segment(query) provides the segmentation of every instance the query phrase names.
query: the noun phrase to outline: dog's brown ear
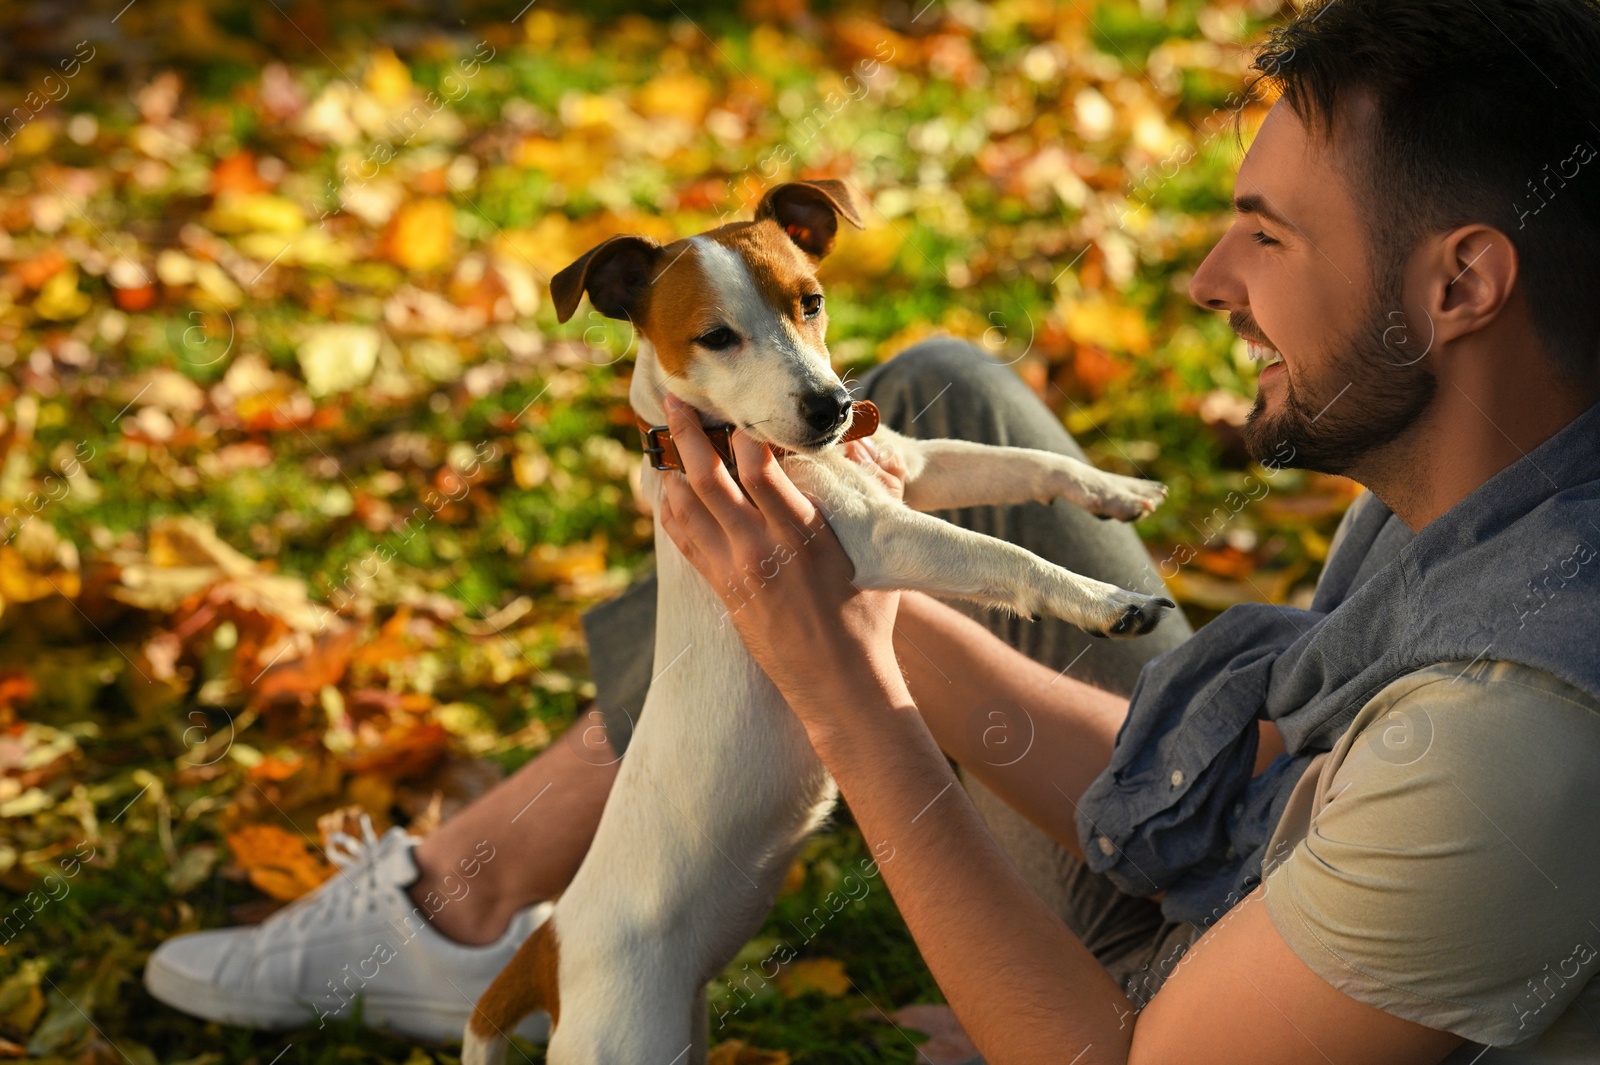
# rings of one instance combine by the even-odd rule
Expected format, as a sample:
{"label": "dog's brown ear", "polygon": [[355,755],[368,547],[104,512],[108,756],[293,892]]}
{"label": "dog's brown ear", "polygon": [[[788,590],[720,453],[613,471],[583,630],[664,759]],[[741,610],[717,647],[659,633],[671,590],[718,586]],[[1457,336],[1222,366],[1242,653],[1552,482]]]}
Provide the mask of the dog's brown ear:
{"label": "dog's brown ear", "polygon": [[841,217],[858,229],[863,226],[856,204],[855,195],[845,182],[832,179],[783,183],[766,192],[756,210],[756,219],[774,219],[794,243],[810,256],[820,258],[831,250]]}
{"label": "dog's brown ear", "polygon": [[632,321],[651,283],[662,248],[657,242],[645,236],[619,234],[592,248],[573,263],[556,274],[550,281],[550,288],[559,321],[563,323],[570,319],[586,291],[595,310],[609,317]]}

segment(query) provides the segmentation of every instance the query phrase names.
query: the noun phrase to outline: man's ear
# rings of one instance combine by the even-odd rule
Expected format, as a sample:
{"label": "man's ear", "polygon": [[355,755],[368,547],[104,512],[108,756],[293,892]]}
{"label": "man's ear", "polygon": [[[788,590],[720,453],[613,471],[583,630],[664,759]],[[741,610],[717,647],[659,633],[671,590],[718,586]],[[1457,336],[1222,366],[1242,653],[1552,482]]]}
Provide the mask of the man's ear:
{"label": "man's ear", "polygon": [[1441,345],[1486,327],[1500,315],[1516,289],[1520,265],[1514,242],[1503,232],[1484,223],[1466,225],[1436,238],[1431,254],[1424,257],[1427,278],[1421,296]]}
{"label": "man's ear", "polygon": [[563,323],[570,319],[586,291],[595,310],[609,317],[633,321],[650,286],[662,247],[651,238],[635,235],[618,235],[592,248],[573,263],[556,274],[550,281],[550,288],[559,321]]}
{"label": "man's ear", "polygon": [[783,183],[766,192],[756,210],[755,219],[774,219],[800,249],[814,258],[820,258],[831,250],[841,217],[858,229],[863,227],[853,192],[845,182],[831,179]]}

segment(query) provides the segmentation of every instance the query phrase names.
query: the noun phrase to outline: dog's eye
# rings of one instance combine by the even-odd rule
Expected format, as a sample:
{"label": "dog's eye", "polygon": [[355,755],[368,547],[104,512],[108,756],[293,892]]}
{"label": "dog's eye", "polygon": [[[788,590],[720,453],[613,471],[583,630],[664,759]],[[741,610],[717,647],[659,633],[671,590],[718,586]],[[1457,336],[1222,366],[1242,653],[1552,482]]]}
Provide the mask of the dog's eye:
{"label": "dog's eye", "polygon": [[695,339],[695,343],[713,350],[722,350],[733,346],[738,340],[737,335],[730,329],[724,326],[710,331]]}
{"label": "dog's eye", "polygon": [[821,311],[823,304],[823,296],[819,294],[809,294],[801,298],[801,302],[804,318],[809,319],[815,318]]}

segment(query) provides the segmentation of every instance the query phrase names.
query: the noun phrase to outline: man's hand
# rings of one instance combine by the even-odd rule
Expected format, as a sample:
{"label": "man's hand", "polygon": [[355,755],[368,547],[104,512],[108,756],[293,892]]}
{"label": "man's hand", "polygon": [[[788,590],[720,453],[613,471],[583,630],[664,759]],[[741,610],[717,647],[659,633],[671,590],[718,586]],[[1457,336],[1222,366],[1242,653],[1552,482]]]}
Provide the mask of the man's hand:
{"label": "man's hand", "polygon": [[[862,693],[888,691],[909,702],[894,654],[892,633],[899,593],[858,590],[852,582],[854,568],[817,506],[791,482],[766,446],[741,433],[734,433],[733,450],[741,481],[736,482],[714,452],[693,411],[669,395],[666,414],[683,463],[684,476],[665,475],[660,514],[663,529],[718,594],[748,649],[813,735],[861,703]],[[885,481],[893,488],[899,480],[884,470]]]}

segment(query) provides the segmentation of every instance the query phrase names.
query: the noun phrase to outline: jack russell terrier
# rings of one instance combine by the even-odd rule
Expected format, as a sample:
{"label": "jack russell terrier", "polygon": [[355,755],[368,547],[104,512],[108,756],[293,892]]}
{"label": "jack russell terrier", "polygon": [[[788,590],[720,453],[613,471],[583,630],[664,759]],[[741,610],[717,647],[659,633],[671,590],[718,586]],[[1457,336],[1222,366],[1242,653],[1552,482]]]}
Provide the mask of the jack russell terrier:
{"label": "jack russell terrier", "polygon": [[[1051,452],[877,432],[877,451],[896,455],[905,467],[904,503],[836,446],[876,425],[871,404],[854,404],[830,364],[817,262],[831,249],[840,219],[862,226],[850,189],[840,180],[783,183],[764,194],[753,221],[730,224],[665,246],[643,236],[620,235],[599,244],[553,278],[550,288],[560,321],[569,320],[585,292],[600,313],[632,322],[643,336],[629,395],[646,437],[643,495],[655,504],[663,471],[677,465],[662,406],[668,390],[700,412],[710,426],[733,427],[773,446],[790,478],[816,501],[852,562],[861,588],[915,590],[1033,616],[1050,613],[1099,636],[1132,637],[1148,633],[1174,603],[1078,576],[1012,544],[940,521],[923,511],[1065,499],[1103,517],[1132,521],[1152,511],[1166,493],[1157,483],[1115,475]],[[499,1065],[506,1052],[505,1034],[533,1010],[548,1010],[553,1026],[547,1060],[555,1065],[699,1065],[707,1054],[706,986],[761,926],[800,844],[834,806],[836,789],[799,723],[727,621],[724,606],[656,522],[655,542],[659,583],[654,679],[586,860],[552,911],[481,998],[465,1032],[464,1065]],[[712,432],[722,451],[732,428]]]}

